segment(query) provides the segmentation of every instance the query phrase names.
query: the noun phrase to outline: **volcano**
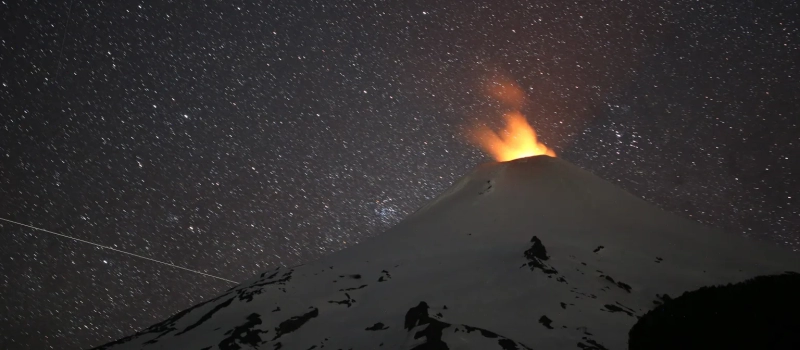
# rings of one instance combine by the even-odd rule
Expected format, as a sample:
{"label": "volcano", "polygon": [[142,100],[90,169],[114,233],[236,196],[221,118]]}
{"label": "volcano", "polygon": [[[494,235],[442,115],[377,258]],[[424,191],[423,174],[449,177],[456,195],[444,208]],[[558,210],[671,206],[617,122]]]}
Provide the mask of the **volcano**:
{"label": "volcano", "polygon": [[[776,346],[795,346],[789,335],[798,333],[796,316],[800,260],[794,253],[739,236],[719,232],[664,211],[563,160],[545,155],[480,165],[433,200],[381,235],[304,265],[267,271],[216,297],[177,314],[134,335],[102,346],[96,349],[592,349],[699,348],[700,344],[743,344],[756,338]],[[698,340],[698,332],[714,339]]]}

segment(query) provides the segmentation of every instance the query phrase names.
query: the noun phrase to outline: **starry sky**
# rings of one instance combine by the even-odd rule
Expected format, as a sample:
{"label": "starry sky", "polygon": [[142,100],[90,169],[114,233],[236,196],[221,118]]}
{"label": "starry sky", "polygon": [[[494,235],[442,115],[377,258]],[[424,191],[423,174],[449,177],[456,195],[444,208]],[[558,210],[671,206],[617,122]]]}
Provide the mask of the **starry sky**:
{"label": "starry sky", "polygon": [[[729,232],[800,250],[800,111],[800,30],[797,1],[712,1],[355,1],[67,1],[2,1],[0,5],[0,217],[240,282],[275,265],[291,266],[312,260],[380,233],[429,200],[479,163],[492,160],[459,132],[466,125],[502,126],[503,105],[487,97],[485,86],[499,77],[513,81],[528,95],[523,112],[545,143],[563,158],[671,212]],[[10,223],[0,221],[0,297],[0,349],[83,349],[123,337],[234,286],[230,283]]]}

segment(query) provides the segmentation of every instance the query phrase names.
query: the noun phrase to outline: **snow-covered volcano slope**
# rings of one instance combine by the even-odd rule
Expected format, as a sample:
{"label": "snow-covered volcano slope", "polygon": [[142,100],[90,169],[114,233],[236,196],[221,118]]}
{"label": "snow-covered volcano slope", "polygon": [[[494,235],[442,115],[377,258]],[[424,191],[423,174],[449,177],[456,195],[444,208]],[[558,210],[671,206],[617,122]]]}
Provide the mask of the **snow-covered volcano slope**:
{"label": "snow-covered volcano slope", "polygon": [[753,277],[800,270],[800,260],[796,255],[737,236],[717,232],[663,211],[558,158],[538,156],[508,162],[483,164],[461,179],[439,197],[381,235],[308,264],[293,268],[271,270],[217,297],[178,314],[135,335],[100,347],[104,349],[575,349],[627,349],[628,332],[640,317],[665,300],[704,286],[740,282]]}

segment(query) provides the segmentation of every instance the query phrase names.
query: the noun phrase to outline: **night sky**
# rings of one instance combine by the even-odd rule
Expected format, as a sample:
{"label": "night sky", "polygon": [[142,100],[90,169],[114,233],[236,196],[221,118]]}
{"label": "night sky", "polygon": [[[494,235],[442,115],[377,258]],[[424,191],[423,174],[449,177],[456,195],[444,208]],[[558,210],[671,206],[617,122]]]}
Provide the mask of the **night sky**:
{"label": "night sky", "polygon": [[[142,1],[75,1],[5,1],[0,4],[0,217],[238,281],[277,265],[291,266],[312,260],[380,233],[447,188],[455,180],[489,157],[462,137],[464,126],[502,127],[504,106],[486,95],[486,86],[499,78],[516,82],[528,95],[523,111],[544,142],[563,158],[665,209],[729,232],[800,250],[800,68],[800,5],[795,1],[447,1],[350,2],[346,1]],[[0,349],[82,349],[126,336],[234,286],[230,283],[1,221]]]}

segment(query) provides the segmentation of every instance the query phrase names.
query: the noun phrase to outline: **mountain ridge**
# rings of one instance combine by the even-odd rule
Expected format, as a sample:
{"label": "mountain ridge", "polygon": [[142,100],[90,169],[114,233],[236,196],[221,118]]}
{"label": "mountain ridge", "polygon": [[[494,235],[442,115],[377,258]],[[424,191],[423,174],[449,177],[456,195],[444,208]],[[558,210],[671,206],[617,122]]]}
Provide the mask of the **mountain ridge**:
{"label": "mountain ridge", "polygon": [[754,277],[799,270],[797,259],[789,253],[711,229],[666,212],[561,159],[540,156],[499,163],[482,164],[453,184],[449,189],[382,234],[312,262],[289,269],[274,269],[131,337],[97,349],[166,349],[179,348],[234,349],[382,348],[401,349],[460,347],[466,349],[625,349],[628,332],[640,317],[672,297],[705,286],[741,282]]}

